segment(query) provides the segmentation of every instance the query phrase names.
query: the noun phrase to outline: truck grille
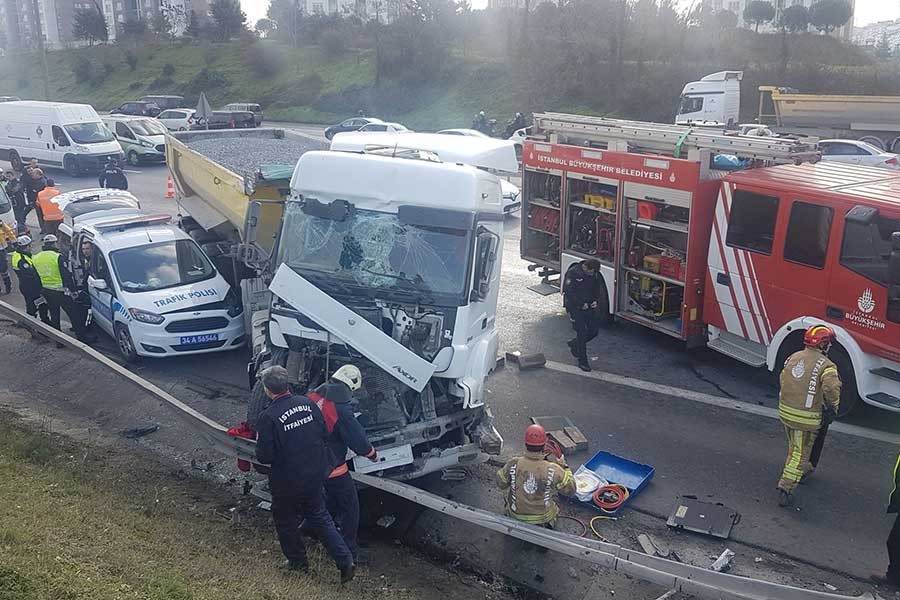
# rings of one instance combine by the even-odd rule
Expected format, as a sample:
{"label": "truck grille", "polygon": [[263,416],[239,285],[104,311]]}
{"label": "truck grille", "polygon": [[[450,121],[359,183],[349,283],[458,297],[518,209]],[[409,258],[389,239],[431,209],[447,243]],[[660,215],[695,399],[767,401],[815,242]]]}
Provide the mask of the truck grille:
{"label": "truck grille", "polygon": [[170,333],[182,333],[208,331],[226,328],[228,324],[228,320],[223,317],[207,317],[203,318],[181,320],[172,322],[166,325],[165,330]]}

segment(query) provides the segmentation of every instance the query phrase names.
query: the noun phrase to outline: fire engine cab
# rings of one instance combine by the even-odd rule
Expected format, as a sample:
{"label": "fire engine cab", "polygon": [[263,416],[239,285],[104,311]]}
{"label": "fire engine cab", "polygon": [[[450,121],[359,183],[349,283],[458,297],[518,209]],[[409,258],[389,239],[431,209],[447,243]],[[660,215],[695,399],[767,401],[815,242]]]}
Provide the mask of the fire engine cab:
{"label": "fire engine cab", "polygon": [[524,145],[521,255],[543,279],[530,289],[546,294],[558,291],[561,274],[574,262],[593,257],[600,261],[605,291],[598,300],[598,318],[631,321],[686,341],[689,347],[705,345],[748,364],[778,372],[788,355],[802,347],[802,333],[813,324],[826,323],[836,331],[838,343],[831,353],[844,383],[840,415],[846,415],[862,402],[900,413],[900,174],[885,170],[821,161],[816,145],[787,139],[735,136],[703,129],[551,113],[536,114],[534,134]]}

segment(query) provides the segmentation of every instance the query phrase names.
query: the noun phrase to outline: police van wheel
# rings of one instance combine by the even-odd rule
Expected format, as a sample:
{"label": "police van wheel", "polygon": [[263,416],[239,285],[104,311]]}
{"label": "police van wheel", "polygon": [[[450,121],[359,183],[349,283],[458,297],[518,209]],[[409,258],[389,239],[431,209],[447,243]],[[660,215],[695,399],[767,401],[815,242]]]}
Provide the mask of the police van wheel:
{"label": "police van wheel", "polygon": [[119,352],[126,361],[126,362],[133,363],[138,362],[139,358],[134,343],[127,326],[120,324],[115,325],[116,341]]}
{"label": "police van wheel", "polygon": [[829,354],[829,358],[836,364],[841,381],[841,397],[839,409],[837,416],[838,419],[843,419],[855,411],[862,402],[858,392],[856,380],[851,359],[847,353],[841,346],[835,345]]}

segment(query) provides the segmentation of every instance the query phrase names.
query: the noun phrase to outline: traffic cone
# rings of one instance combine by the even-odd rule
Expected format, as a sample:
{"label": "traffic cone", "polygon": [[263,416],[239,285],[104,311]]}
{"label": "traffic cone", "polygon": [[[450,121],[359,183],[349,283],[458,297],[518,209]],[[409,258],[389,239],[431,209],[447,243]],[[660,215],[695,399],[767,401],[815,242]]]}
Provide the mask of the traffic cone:
{"label": "traffic cone", "polygon": [[175,199],[175,192],[174,185],[170,174],[169,176],[168,174],[166,199]]}

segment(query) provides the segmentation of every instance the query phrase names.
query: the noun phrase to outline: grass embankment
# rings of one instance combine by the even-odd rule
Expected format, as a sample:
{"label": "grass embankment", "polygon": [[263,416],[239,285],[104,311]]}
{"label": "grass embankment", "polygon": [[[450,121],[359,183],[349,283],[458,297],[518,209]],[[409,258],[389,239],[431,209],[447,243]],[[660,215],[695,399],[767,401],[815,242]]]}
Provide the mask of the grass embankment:
{"label": "grass embankment", "polygon": [[280,556],[271,526],[264,526],[266,515],[243,515],[244,522],[230,522],[221,516],[229,516],[228,506],[217,505],[201,481],[177,481],[170,470],[143,456],[83,445],[43,432],[29,431],[5,414],[0,414],[0,600],[195,600],[365,598],[414,598],[419,594],[392,586],[384,578],[370,577],[364,569],[353,583],[341,590],[337,584],[337,571],[317,545],[311,553],[312,577],[284,575],[277,568]]}

